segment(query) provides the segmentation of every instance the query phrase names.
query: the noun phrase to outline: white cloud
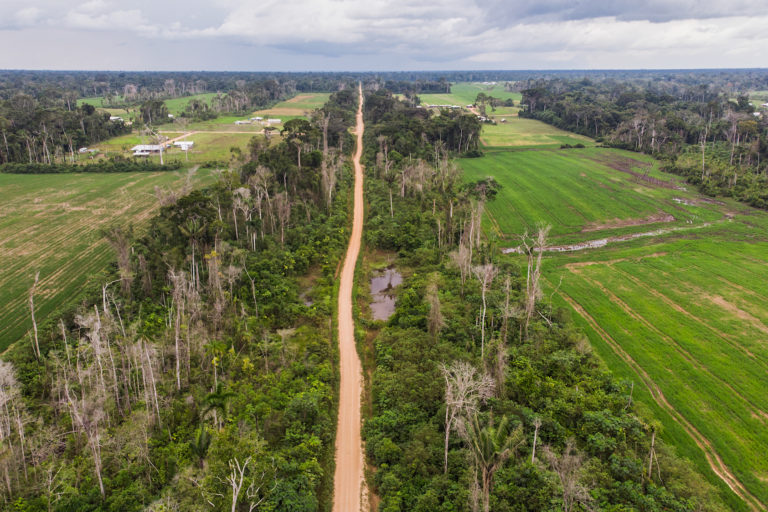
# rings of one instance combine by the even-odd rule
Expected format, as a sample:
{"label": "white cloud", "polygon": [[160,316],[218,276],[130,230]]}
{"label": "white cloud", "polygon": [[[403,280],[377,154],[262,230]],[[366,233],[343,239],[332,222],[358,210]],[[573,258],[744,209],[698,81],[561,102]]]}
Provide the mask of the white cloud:
{"label": "white cloud", "polygon": [[[751,66],[768,42],[764,27],[768,25],[768,0],[732,0],[727,4],[717,0],[542,0],[535,2],[517,0],[263,0],[256,2],[249,0],[133,0],[129,6],[115,0],[89,0],[67,5],[58,0],[1,0],[0,5],[0,28],[21,31],[47,27],[94,34],[94,38],[108,41],[118,32],[161,41],[232,48],[233,54],[290,54],[294,62],[305,61],[311,68],[322,57],[350,65],[368,64],[372,69],[389,62],[397,66],[486,67],[672,67],[715,66]],[[201,63],[200,67],[217,68],[218,61]],[[749,14],[732,17],[732,12]]]}

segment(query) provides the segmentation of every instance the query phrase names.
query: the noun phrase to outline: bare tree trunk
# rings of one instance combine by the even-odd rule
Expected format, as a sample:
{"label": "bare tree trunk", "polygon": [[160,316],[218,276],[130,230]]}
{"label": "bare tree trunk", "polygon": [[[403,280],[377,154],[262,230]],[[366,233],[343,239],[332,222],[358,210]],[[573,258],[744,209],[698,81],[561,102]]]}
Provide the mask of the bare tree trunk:
{"label": "bare tree trunk", "polygon": [[35,280],[33,285],[29,293],[29,304],[33,326],[34,338],[34,352],[37,359],[39,360],[41,355],[40,352],[38,340],[38,332],[37,325],[35,317],[34,298],[35,291],[39,280],[39,270],[35,276]]}

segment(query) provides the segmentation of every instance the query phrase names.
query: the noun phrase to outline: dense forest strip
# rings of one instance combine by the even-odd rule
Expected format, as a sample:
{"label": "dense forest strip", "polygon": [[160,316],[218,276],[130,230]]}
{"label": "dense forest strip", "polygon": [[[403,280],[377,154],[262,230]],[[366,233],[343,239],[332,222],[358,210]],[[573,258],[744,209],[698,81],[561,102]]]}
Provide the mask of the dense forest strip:
{"label": "dense forest strip", "polygon": [[363,459],[361,435],[361,416],[362,370],[355,343],[352,303],[352,293],[355,269],[361,244],[363,221],[363,175],[361,163],[364,127],[362,108],[363,104],[362,86],[359,90],[359,105],[356,117],[356,129],[357,145],[353,159],[355,176],[354,189],[353,224],[348,247],[341,273],[338,301],[338,334],[340,358],[340,392],[336,444],[336,465],[334,483],[334,503],[333,510],[339,512],[356,512],[360,510],[363,475]]}

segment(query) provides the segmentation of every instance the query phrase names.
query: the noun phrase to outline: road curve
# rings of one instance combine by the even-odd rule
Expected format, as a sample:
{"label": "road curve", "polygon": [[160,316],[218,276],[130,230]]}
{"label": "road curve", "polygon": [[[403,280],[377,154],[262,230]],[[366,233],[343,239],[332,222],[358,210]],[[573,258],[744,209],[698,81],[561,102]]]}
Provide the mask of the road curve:
{"label": "road curve", "polygon": [[360,250],[364,215],[363,194],[363,170],[360,162],[362,157],[364,127],[362,110],[363,100],[361,84],[359,90],[359,105],[356,118],[356,132],[357,140],[356,149],[353,159],[355,177],[354,184],[354,201],[352,230],[345,259],[343,264],[338,295],[338,334],[340,365],[340,389],[335,451],[334,497],[333,512],[360,512],[364,481],[361,427],[362,368],[356,349],[352,308],[352,293],[355,268]]}

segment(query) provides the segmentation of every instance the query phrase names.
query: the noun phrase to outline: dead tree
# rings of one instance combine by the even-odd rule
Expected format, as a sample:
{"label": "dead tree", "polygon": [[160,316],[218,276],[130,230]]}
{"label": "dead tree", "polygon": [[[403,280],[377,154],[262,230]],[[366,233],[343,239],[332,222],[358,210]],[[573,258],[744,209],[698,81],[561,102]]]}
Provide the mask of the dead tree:
{"label": "dead tree", "polygon": [[528,235],[527,230],[521,237],[522,247],[527,258],[526,289],[524,305],[524,320],[521,326],[521,339],[527,339],[528,335],[528,330],[531,319],[535,311],[536,302],[541,296],[540,280],[541,274],[541,265],[542,257],[547,245],[547,239],[549,231],[551,227],[548,225],[543,225],[538,228],[535,239],[531,239]]}
{"label": "dead tree", "polygon": [[548,446],[544,446],[543,450],[544,456],[550,466],[558,476],[562,489],[563,511],[570,512],[576,503],[580,503],[587,506],[591,500],[588,488],[581,483],[581,473],[584,456],[575,449],[573,440],[569,439],[561,456],[559,456]]}
{"label": "dead tree", "polygon": [[531,464],[534,464],[537,443],[539,430],[542,424],[541,418],[536,417],[533,422],[535,430],[534,431],[534,435],[532,447]]}
{"label": "dead tree", "polygon": [[464,287],[467,277],[470,273],[471,265],[471,253],[467,246],[460,242],[458,249],[448,254],[454,264],[459,269],[461,282],[461,292],[462,298],[464,293]]}
{"label": "dead tree", "polygon": [[126,230],[119,226],[115,226],[105,232],[105,237],[115,251],[117,259],[120,278],[122,295],[129,296],[133,279],[133,275],[131,263],[131,241],[132,235],[130,231]]}
{"label": "dead tree", "polygon": [[430,334],[436,339],[442,329],[445,325],[445,319],[441,312],[440,300],[439,298],[437,284],[433,282],[428,285],[426,295],[426,300],[429,306],[428,321],[428,329]]}
{"label": "dead tree", "polygon": [[451,430],[457,430],[460,423],[477,413],[479,405],[493,395],[494,381],[484,373],[479,373],[473,365],[463,361],[456,361],[449,366],[441,365],[441,370],[446,384],[445,397],[446,406],[445,421],[444,454],[444,473],[447,473],[448,463],[448,450]]}
{"label": "dead tree", "polygon": [[39,279],[39,271],[35,274],[35,279],[33,285],[30,290],[29,295],[29,304],[31,315],[32,322],[33,326],[33,338],[34,344],[33,348],[35,356],[39,360],[41,355],[40,352],[38,340],[38,332],[35,314],[34,300],[34,296]]}
{"label": "dead tree", "polygon": [[481,316],[481,358],[485,363],[484,356],[485,322],[487,307],[487,292],[498,273],[497,267],[490,263],[472,267],[472,272],[481,284],[481,290],[483,306]]}

